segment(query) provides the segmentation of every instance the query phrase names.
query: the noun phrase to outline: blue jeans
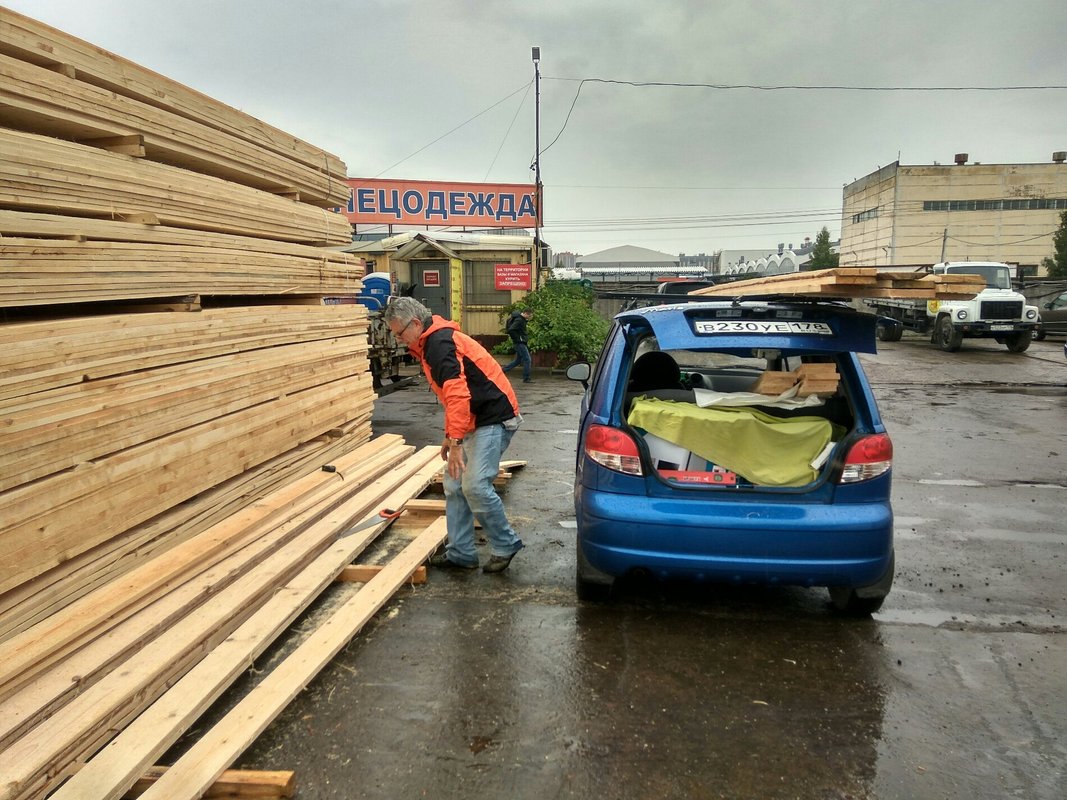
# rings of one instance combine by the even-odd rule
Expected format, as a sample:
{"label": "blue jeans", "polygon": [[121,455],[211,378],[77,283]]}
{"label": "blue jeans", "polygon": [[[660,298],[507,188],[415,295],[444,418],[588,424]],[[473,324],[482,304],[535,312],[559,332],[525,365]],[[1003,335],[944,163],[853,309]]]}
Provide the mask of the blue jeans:
{"label": "blue jeans", "polygon": [[466,467],[459,481],[452,478],[446,468],[443,479],[448,537],[446,552],[448,559],[458,564],[477,565],[479,560],[475,545],[474,518],[480,522],[489,542],[492,555],[509,556],[522,549],[523,544],[506,518],[502,501],[494,489],[493,482],[498,473],[501,456],[508,447],[514,432],[504,428],[501,423],[477,428],[465,436],[463,446]]}
{"label": "blue jeans", "polygon": [[523,372],[523,380],[530,380],[532,364],[532,359],[531,354],[527,345],[523,343],[514,343],[516,353],[515,359],[502,369],[505,373],[517,366],[521,364]]}

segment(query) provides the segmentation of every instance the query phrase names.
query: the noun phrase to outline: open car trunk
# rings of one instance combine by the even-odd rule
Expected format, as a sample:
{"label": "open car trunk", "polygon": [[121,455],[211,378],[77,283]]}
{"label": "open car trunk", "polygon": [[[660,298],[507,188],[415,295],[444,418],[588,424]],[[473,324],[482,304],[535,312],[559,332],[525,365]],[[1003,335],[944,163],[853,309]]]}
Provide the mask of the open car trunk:
{"label": "open car trunk", "polygon": [[[708,352],[655,350],[651,339],[640,344],[623,400],[622,417],[640,437],[647,452],[647,466],[665,481],[688,486],[776,489],[792,489],[817,484],[833,467],[835,450],[849,436],[855,421],[841,371],[851,369],[849,363],[840,365],[833,354],[781,357],[776,351],[749,356]],[[652,361],[660,363],[656,370],[647,368]]]}

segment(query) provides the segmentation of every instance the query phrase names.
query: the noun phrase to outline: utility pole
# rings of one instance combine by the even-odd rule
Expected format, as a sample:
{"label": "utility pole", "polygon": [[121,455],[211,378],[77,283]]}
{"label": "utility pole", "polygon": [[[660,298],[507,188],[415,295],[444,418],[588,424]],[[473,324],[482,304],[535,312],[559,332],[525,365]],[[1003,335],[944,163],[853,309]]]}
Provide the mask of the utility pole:
{"label": "utility pole", "polygon": [[535,179],[535,230],[534,253],[536,264],[534,275],[535,289],[539,287],[542,281],[542,262],[540,229],[542,214],[542,188],[540,170],[540,134],[539,71],[540,49],[537,45],[532,50],[532,58],[535,74],[535,157],[534,161]]}

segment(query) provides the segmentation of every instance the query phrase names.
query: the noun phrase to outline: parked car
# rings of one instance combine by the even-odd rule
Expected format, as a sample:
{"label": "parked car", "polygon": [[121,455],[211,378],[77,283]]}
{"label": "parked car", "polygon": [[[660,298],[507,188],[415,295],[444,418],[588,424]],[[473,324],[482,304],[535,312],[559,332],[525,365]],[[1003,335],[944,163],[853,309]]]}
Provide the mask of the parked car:
{"label": "parked car", "polygon": [[1039,307],[1039,319],[1038,324],[1034,331],[1033,338],[1037,340],[1042,340],[1049,334],[1067,335],[1067,292],[1064,292],[1050,301],[1041,303]]}
{"label": "parked car", "polygon": [[607,599],[615,580],[636,571],[658,577],[724,582],[826,586],[837,610],[863,616],[878,610],[892,586],[894,569],[893,518],[890,499],[892,446],[857,354],[876,352],[876,317],[836,302],[682,302],[636,309],[618,314],[595,367],[583,361],[570,367],[567,375],[587,386],[581,408],[574,495],[577,523],[576,588],[581,599]]}

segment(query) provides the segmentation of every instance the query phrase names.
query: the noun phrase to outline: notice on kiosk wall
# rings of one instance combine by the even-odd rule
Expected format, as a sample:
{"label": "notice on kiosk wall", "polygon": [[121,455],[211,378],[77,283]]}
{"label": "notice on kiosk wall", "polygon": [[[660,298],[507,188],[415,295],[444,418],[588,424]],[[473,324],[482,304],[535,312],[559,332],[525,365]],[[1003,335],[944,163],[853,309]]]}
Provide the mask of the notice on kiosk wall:
{"label": "notice on kiosk wall", "polygon": [[530,290],[532,287],[531,264],[499,264],[494,264],[495,290]]}

